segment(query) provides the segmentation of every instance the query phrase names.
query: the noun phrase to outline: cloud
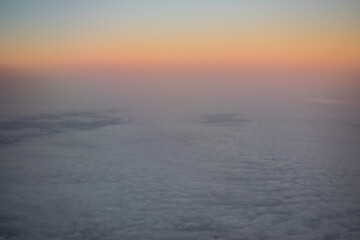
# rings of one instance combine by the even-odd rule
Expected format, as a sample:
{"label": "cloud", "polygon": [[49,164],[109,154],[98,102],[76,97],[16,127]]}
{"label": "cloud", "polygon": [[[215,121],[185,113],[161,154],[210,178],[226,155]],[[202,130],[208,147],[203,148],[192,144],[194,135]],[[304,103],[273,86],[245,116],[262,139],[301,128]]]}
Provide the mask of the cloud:
{"label": "cloud", "polygon": [[209,124],[217,125],[222,126],[228,126],[232,125],[241,124],[251,123],[253,121],[249,119],[244,117],[239,117],[242,115],[238,114],[210,114],[212,115],[207,115],[202,118],[202,123]]}
{"label": "cloud", "polygon": [[343,100],[339,99],[335,99],[319,98],[312,98],[307,101],[311,102],[324,104],[331,105],[344,105],[355,106],[356,104]]}
{"label": "cloud", "polygon": [[89,131],[94,130],[108,126],[121,124],[132,120],[126,119],[110,115],[114,111],[88,111],[86,112],[71,112],[59,114],[44,114],[27,116],[7,121],[0,122],[0,145],[9,145],[30,138],[39,137],[70,131]]}
{"label": "cloud", "polygon": [[[283,240],[332,240],[341,239],[358,240],[360,236],[359,193],[358,189],[359,165],[358,161],[359,151],[358,144],[342,144],[353,139],[351,134],[359,135],[353,131],[330,139],[327,131],[314,132],[314,122],[282,121],[258,118],[251,124],[243,124],[232,119],[249,119],[237,114],[217,114],[198,117],[197,123],[186,121],[167,121],[163,124],[144,118],[117,131],[104,127],[128,122],[127,118],[117,117],[115,113],[95,112],[75,112],[51,115],[33,115],[8,121],[2,127],[7,134],[19,132],[21,142],[25,133],[43,136],[54,134],[54,141],[27,141],[22,144],[0,148],[1,167],[0,172],[0,239],[19,240],[61,239],[78,240],[88,239],[117,240],[191,240],[195,239],[232,240],[244,239]],[[331,129],[342,129],[342,125],[334,124]],[[234,131],[239,123],[244,131]],[[56,134],[63,131],[71,134]]]}

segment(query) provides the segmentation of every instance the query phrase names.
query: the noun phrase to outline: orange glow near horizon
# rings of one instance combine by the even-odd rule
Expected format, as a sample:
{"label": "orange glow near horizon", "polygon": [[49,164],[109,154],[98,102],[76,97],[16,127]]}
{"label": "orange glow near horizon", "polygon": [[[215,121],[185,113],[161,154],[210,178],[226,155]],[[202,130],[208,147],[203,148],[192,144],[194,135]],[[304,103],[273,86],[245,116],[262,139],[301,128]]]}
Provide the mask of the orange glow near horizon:
{"label": "orange glow near horizon", "polygon": [[[4,35],[3,40],[0,44],[0,67],[30,70],[39,70],[90,67],[109,67],[149,69],[218,68],[253,68],[260,67],[272,69],[279,69],[283,68],[296,69],[306,68],[315,69],[360,69],[360,32],[353,23],[345,25],[332,27],[332,22],[327,23],[298,20],[294,22],[271,22],[272,18],[258,22],[253,21],[248,23],[234,17],[228,21],[212,20],[211,24],[200,24],[198,18],[194,18],[194,23],[185,19],[170,19],[171,24],[167,25],[166,19],[156,20],[141,19],[133,22],[126,28],[117,29],[118,23],[114,21],[112,27],[107,24],[99,25],[95,20],[86,25],[85,29],[79,28],[74,30],[71,22],[61,29],[54,23],[52,29],[32,28],[7,29],[10,36]],[[99,17],[98,22],[104,21]]]}

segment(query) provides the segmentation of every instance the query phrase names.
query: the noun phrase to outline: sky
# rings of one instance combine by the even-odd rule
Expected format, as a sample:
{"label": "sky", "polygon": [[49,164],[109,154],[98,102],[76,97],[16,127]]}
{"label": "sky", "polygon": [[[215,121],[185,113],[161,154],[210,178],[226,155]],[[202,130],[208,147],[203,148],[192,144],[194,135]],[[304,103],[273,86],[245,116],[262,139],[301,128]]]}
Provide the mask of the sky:
{"label": "sky", "polygon": [[259,0],[245,1],[225,0],[221,1],[209,0],[185,0],[181,1],[169,0],[134,1],[96,0],[66,0],[58,1],[32,0],[1,0],[0,5],[0,68],[39,70],[70,68],[99,68],[174,69],[200,68],[204,69],[225,68],[305,69],[358,69],[360,65],[360,0],[286,0]]}
{"label": "sky", "polygon": [[24,240],[31,239],[157,239],[245,239],[360,239],[360,188],[360,0],[0,0],[0,239]]}

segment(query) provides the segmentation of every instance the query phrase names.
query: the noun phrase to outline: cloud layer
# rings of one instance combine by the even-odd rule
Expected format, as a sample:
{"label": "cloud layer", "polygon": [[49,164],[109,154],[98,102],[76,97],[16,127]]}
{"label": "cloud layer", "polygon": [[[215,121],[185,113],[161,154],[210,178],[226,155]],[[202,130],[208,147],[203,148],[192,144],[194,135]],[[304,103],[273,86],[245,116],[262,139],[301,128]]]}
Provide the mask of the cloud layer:
{"label": "cloud layer", "polygon": [[[324,240],[347,239],[357,240],[360,236],[359,194],[360,166],[358,161],[360,136],[357,128],[351,131],[341,122],[334,122],[330,125],[325,122],[292,118],[273,119],[234,114],[220,114],[193,117],[191,121],[162,119],[158,121],[145,117],[138,117],[130,124],[120,124],[128,121],[126,117],[117,117],[123,113],[89,112],[73,112],[62,114],[25,117],[1,123],[1,130],[19,132],[20,144],[8,144],[0,149],[1,168],[0,183],[0,239],[22,240],[29,239],[68,239],[72,240],[95,239],[113,240],[118,239],[150,240],[203,239],[230,240],[245,239]],[[41,138],[26,135],[29,129],[36,130]]]}

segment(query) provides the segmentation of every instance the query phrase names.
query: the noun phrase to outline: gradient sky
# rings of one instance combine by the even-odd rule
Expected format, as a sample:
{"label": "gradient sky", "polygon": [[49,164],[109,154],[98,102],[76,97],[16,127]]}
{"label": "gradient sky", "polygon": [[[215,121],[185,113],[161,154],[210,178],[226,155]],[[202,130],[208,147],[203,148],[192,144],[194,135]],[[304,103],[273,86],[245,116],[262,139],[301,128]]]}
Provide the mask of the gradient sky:
{"label": "gradient sky", "polygon": [[234,67],[263,66],[272,68],[285,67],[298,68],[309,67],[333,69],[354,68],[360,67],[360,0],[256,0],[246,1],[224,0],[139,0],[135,1],[111,0],[31,0],[1,0],[0,5],[0,66],[7,68],[42,69],[62,67],[104,66],[127,67]]}

